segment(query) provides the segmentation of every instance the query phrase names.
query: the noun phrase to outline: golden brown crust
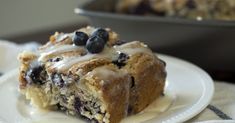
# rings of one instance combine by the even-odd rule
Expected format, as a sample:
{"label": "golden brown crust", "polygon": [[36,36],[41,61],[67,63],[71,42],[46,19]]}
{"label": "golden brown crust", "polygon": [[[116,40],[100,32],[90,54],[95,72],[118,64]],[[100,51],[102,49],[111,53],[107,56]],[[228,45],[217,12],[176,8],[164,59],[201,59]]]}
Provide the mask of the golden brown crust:
{"label": "golden brown crust", "polygon": [[[100,67],[98,67],[85,77],[87,81],[86,81],[89,86],[91,86],[96,87],[97,91],[98,91],[102,92],[101,96],[107,108],[108,115],[110,115],[110,123],[116,123],[120,122],[121,119],[127,116],[127,112],[126,110],[128,107],[129,99],[129,87],[131,80],[129,74],[126,74],[122,71],[121,71],[115,66],[111,64]],[[100,71],[101,69],[105,69],[108,73],[109,71],[109,77],[106,77],[106,75],[101,75]]]}
{"label": "golden brown crust", "polygon": [[31,52],[23,51],[25,52],[23,52],[18,56],[18,60],[19,60],[21,65],[19,69],[19,78],[18,76],[19,82],[19,87],[20,89],[24,89],[26,87],[27,83],[25,79],[25,76],[26,72],[29,68],[31,62],[37,57],[35,53]]}
{"label": "golden brown crust", "polygon": [[125,69],[131,74],[133,81],[131,89],[130,104],[130,109],[132,113],[138,113],[150,104],[149,102],[151,102],[161,95],[163,92],[164,84],[166,75],[167,74],[161,70],[163,70],[165,66],[160,62],[158,62],[156,57],[152,54],[153,55],[139,53],[133,56],[129,59],[127,64],[124,69]]}

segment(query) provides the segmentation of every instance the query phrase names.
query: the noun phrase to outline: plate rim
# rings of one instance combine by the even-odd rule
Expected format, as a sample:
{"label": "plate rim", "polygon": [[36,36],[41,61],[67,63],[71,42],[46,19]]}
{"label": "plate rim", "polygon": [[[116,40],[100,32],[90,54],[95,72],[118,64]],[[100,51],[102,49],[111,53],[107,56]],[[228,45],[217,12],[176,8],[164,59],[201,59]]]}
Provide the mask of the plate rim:
{"label": "plate rim", "polygon": [[[187,67],[193,68],[193,70],[197,72],[204,81],[202,82],[201,83],[203,87],[203,91],[202,96],[198,99],[196,103],[195,103],[188,109],[186,109],[186,111],[180,113],[164,121],[161,121],[164,123],[177,122],[184,122],[191,119],[195,116],[199,114],[201,112],[208,106],[212,99],[214,94],[214,84],[213,80],[208,73],[201,68],[194,64],[185,60],[172,56],[167,55],[163,54],[158,54],[154,53],[161,59],[168,59],[164,61],[176,62],[179,64],[183,64]],[[154,118],[147,121],[148,122],[152,122],[157,118]],[[205,89],[208,87],[210,87],[210,89]]]}

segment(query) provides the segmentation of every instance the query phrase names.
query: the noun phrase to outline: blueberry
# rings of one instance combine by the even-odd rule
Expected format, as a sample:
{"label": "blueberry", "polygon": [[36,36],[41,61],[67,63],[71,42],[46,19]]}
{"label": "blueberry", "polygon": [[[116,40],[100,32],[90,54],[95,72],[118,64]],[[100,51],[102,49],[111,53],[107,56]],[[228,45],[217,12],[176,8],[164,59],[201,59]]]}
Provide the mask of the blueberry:
{"label": "blueberry", "polygon": [[131,87],[132,89],[135,85],[135,79],[132,75],[131,77]]}
{"label": "blueberry", "polygon": [[74,103],[74,107],[77,113],[78,111],[80,114],[81,110],[82,105],[83,106],[81,102],[80,98],[76,97]]}
{"label": "blueberry", "polygon": [[107,42],[109,38],[109,34],[105,29],[101,28],[97,28],[92,34],[92,36],[98,36],[104,40],[106,42]]}
{"label": "blueberry", "polygon": [[88,36],[86,33],[78,31],[76,31],[73,39],[73,43],[77,46],[80,46],[85,45],[89,37]]}
{"label": "blueberry", "polygon": [[67,109],[67,108],[63,106],[58,103],[56,104],[57,108],[58,109],[64,111],[68,110]]}
{"label": "blueberry", "polygon": [[116,61],[115,59],[112,63],[116,65],[120,68],[126,65],[126,63],[125,63],[128,58],[129,60],[129,56],[127,54],[123,53],[119,53],[119,55]]}
{"label": "blueberry", "polygon": [[132,114],[133,110],[133,108],[130,104],[128,107],[128,112],[127,110],[128,114]]}
{"label": "blueberry", "polygon": [[104,47],[105,43],[105,41],[101,38],[99,36],[95,36],[90,38],[89,38],[86,44],[86,46],[87,50],[91,53],[98,53],[102,51]]}
{"label": "blueberry", "polygon": [[56,86],[63,87],[64,85],[65,84],[63,79],[62,78],[61,74],[53,74],[51,77],[52,81]]}
{"label": "blueberry", "polygon": [[128,55],[124,53],[120,53],[118,58],[118,62],[124,62],[130,57]]}
{"label": "blueberry", "polygon": [[52,62],[58,62],[62,60],[62,58],[58,57],[50,59],[47,61]]}
{"label": "blueberry", "polygon": [[45,71],[43,71],[43,67],[41,66],[36,66],[32,68],[26,72],[26,79],[29,84],[36,83],[34,84],[39,84],[41,85],[45,83],[45,78],[46,74],[45,76]]}

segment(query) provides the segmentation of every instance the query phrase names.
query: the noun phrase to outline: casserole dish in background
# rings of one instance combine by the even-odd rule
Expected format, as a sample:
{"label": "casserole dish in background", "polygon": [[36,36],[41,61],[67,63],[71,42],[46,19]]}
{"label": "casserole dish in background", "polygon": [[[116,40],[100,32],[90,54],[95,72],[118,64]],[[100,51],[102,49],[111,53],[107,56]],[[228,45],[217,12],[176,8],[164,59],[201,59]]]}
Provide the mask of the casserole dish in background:
{"label": "casserole dish in background", "polygon": [[78,15],[87,16],[90,20],[92,25],[98,27],[109,27],[121,35],[121,39],[124,39],[128,41],[135,40],[140,40],[145,42],[150,47],[155,51],[179,57],[190,61],[194,63],[207,70],[210,74],[228,72],[234,75],[235,71],[235,21],[204,20],[198,21],[193,19],[175,18],[169,17],[147,16],[128,15],[122,14],[112,13],[113,9],[116,3],[116,0],[90,0],[76,8],[75,11]]}

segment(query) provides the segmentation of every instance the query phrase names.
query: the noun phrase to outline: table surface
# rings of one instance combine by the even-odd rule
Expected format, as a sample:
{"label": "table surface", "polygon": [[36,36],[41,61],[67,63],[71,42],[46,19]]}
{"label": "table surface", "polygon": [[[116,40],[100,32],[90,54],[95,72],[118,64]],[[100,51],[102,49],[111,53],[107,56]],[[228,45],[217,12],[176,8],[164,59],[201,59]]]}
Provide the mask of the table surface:
{"label": "table surface", "polygon": [[[17,43],[25,43],[31,41],[37,41],[37,42],[42,44],[46,43],[49,39],[49,36],[53,34],[54,34],[55,30],[59,32],[71,32],[81,27],[88,25],[88,23],[84,23],[74,23],[68,24],[68,25],[63,27],[57,28],[56,27],[43,30],[29,33],[26,34],[13,37],[2,37],[5,39],[16,42]],[[180,58],[185,59],[201,67],[209,73],[212,77],[212,78],[216,80],[227,81],[234,83],[235,83],[235,68],[231,69],[233,70],[213,69],[205,67],[207,66],[206,64],[202,64],[201,61],[193,60],[189,59],[185,56],[180,53],[175,53],[176,49],[173,51],[169,51],[165,52],[166,50],[162,49],[164,50],[157,50],[157,51],[158,52],[166,54],[175,56]],[[153,50],[155,50],[156,51],[154,48]]]}

